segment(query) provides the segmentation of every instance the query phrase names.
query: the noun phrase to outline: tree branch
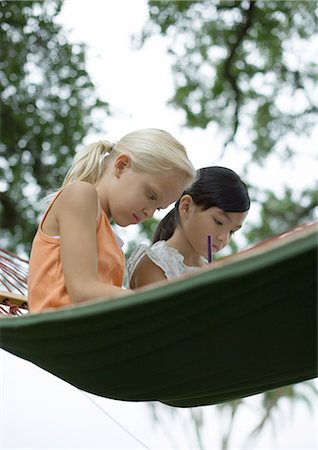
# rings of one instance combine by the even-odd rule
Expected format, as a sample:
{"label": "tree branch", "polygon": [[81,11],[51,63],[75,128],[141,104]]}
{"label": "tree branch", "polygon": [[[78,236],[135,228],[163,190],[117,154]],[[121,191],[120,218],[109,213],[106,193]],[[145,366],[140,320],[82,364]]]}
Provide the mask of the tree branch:
{"label": "tree branch", "polygon": [[236,56],[236,52],[241,45],[245,38],[250,27],[251,27],[254,17],[256,5],[256,0],[251,0],[249,4],[249,8],[246,10],[245,19],[238,33],[236,42],[229,46],[229,55],[225,62],[224,67],[224,76],[229,82],[235,94],[235,103],[234,122],[233,133],[225,144],[224,148],[233,140],[238,128],[239,122],[239,114],[241,99],[241,92],[238,85],[237,78],[233,73],[231,69],[234,60]]}

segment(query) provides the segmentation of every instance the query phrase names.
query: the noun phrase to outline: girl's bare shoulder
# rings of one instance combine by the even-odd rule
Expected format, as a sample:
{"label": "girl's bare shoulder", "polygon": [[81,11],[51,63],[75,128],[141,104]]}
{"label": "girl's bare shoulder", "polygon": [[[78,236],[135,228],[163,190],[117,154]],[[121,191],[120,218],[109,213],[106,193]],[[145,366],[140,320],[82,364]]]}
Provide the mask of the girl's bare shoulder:
{"label": "girl's bare shoulder", "polygon": [[56,213],[58,214],[62,212],[69,211],[86,211],[86,214],[89,214],[90,212],[96,216],[98,207],[98,197],[97,192],[94,186],[87,182],[80,181],[76,181],[64,188],[59,196],[56,201]]}
{"label": "girl's bare shoulder", "polygon": [[97,204],[98,195],[96,190],[94,186],[88,182],[80,181],[75,181],[65,188],[63,190],[59,196],[59,203],[64,204],[68,204],[68,206],[74,206],[74,207],[93,202],[95,204]]}
{"label": "girl's bare shoulder", "polygon": [[156,282],[166,280],[163,270],[158,266],[145,254],[136,267],[133,273],[132,278],[132,282],[133,288],[137,288]]}
{"label": "girl's bare shoulder", "polygon": [[75,181],[65,188],[64,189],[60,196],[62,199],[64,196],[64,199],[71,198],[74,200],[75,198],[87,200],[88,199],[92,200],[93,198],[97,199],[97,192],[95,187],[91,184],[87,182],[83,181]]}

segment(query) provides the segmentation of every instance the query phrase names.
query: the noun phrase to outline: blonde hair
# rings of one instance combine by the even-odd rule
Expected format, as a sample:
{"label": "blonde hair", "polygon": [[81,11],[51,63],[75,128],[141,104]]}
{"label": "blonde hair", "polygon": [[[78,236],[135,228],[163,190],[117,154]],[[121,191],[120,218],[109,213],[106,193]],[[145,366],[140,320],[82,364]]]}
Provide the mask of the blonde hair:
{"label": "blonde hair", "polygon": [[170,171],[177,171],[180,176],[184,178],[185,183],[188,187],[195,178],[196,173],[194,168],[187,155],[185,147],[169,133],[165,131],[157,129],[150,128],[135,131],[126,135],[119,141],[113,144],[105,140],[94,143],[87,146],[75,156],[72,165],[63,182],[62,188],[74,181],[86,181],[92,184],[98,181],[105,169],[106,164],[109,159],[113,160],[120,154],[125,153],[129,155],[131,159],[131,168],[136,171],[141,171],[150,173],[154,173]]}

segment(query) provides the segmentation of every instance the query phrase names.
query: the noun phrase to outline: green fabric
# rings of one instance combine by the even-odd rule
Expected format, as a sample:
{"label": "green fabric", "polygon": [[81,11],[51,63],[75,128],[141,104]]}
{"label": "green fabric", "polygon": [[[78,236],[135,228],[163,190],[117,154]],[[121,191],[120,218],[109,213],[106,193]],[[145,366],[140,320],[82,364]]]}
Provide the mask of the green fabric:
{"label": "green fabric", "polygon": [[187,407],[219,403],[309,379],[317,376],[316,235],[313,230],[275,246],[267,245],[238,257],[221,267],[205,271],[162,287],[110,301],[96,301],[77,307],[21,317],[5,317],[0,319],[1,348],[32,362],[83,390],[109,398],[134,401],[158,400],[173,406]]}

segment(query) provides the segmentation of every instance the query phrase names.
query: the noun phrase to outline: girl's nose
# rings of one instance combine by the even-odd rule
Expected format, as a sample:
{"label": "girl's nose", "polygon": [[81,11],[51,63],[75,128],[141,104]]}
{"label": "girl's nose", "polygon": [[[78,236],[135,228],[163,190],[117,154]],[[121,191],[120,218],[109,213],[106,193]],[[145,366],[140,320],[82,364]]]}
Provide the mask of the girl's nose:
{"label": "girl's nose", "polygon": [[154,208],[147,208],[146,210],[146,207],[143,211],[143,214],[146,219],[151,218],[153,215],[156,209]]}
{"label": "girl's nose", "polygon": [[228,243],[230,239],[230,234],[226,232],[219,234],[218,239],[221,244],[222,248],[224,248]]}

